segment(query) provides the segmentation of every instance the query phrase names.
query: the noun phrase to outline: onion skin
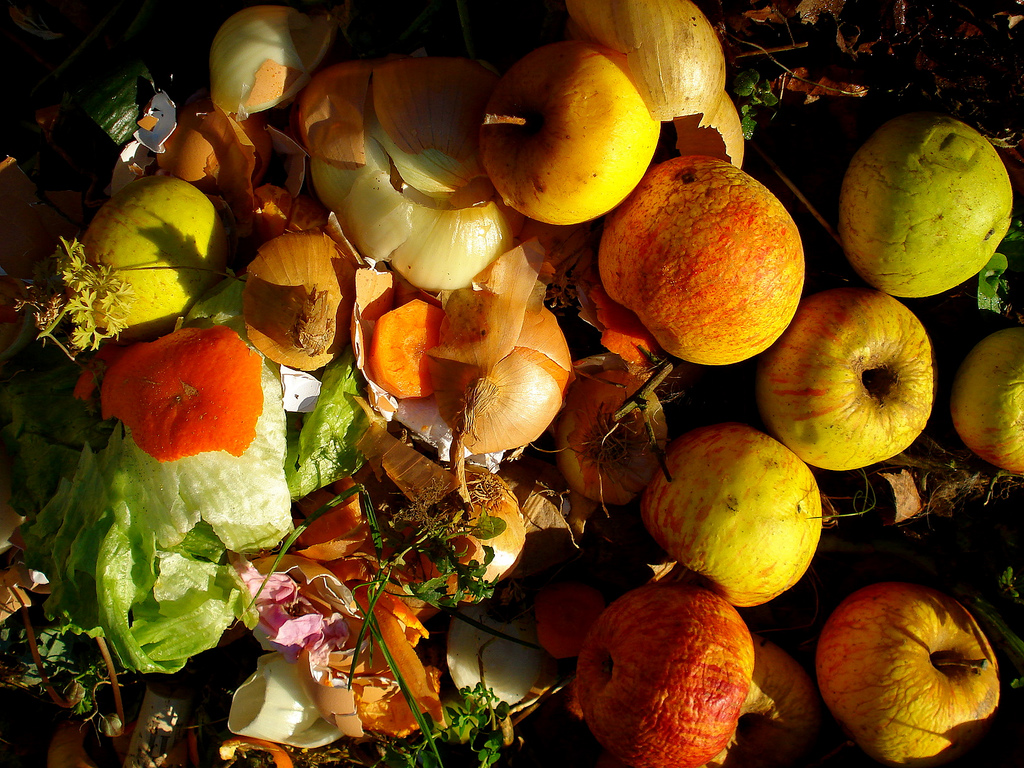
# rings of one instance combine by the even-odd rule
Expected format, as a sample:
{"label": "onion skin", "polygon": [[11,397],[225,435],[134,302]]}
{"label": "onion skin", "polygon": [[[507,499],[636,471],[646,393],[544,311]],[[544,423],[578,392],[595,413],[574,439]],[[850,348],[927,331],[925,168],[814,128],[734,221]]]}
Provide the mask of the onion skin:
{"label": "onion skin", "polygon": [[593,375],[576,379],[570,388],[562,411],[555,426],[556,461],[571,488],[589,499],[603,504],[620,505],[629,503],[639,495],[659,470],[658,460],[647,433],[646,420],[654,434],[657,448],[663,450],[667,442],[667,427],[661,407],[656,399],[649,399],[644,410],[636,408],[617,422],[612,422],[612,416],[643,382],[642,378],[622,370],[606,370]]}

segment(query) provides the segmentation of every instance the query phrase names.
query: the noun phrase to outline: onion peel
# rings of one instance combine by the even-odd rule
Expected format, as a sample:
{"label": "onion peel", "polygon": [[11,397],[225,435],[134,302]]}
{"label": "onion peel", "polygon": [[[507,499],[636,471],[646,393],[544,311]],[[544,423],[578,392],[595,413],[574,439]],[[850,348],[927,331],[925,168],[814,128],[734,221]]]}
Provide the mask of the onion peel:
{"label": "onion peel", "polygon": [[544,319],[543,286],[537,278],[544,254],[537,241],[530,241],[503,254],[480,275],[476,286],[451,292],[442,297],[447,319],[442,328],[441,343],[429,352],[435,396],[441,416],[452,429],[457,447],[452,460],[462,462],[463,449],[473,453],[488,453],[521,448],[541,435],[561,407],[563,393],[571,374],[567,344],[556,320]]}

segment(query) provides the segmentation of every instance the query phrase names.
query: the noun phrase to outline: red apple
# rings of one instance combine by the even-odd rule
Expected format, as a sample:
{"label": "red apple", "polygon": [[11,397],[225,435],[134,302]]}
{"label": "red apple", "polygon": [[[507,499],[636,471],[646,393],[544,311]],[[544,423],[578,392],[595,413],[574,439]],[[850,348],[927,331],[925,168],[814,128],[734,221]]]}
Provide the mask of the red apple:
{"label": "red apple", "polygon": [[804,283],[805,266],[801,239],[795,222],[779,200],[753,177],[724,160],[701,156],[685,156],[653,165],[628,198],[606,218],[599,246],[599,272],[604,287],[612,299],[634,311],[665,351],[688,362],[710,365],[732,364],[752,357],[770,346],[789,324],[797,308]]}
{"label": "red apple", "polygon": [[728,742],[735,728],[751,684],[754,661],[753,642],[748,628],[734,607],[710,590],[679,583],[652,583],[629,591],[611,603],[592,626],[577,660],[577,694],[585,721],[598,742],[615,757],[633,768],[695,768],[717,755]]}
{"label": "red apple", "polygon": [[995,654],[980,628],[968,611],[951,596],[929,587],[905,582],[881,582],[864,587],[845,598],[831,614],[822,629],[816,651],[817,680],[824,702],[842,727],[871,758],[885,765],[925,768],[950,762],[974,746],[989,729],[999,701],[999,678]]}

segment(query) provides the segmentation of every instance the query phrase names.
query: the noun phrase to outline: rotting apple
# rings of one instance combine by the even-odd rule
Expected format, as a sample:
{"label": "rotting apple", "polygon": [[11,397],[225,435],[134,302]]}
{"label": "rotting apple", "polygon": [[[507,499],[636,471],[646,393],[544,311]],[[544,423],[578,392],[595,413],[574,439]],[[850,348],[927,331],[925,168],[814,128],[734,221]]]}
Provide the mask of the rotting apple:
{"label": "rotting apple", "polygon": [[707,768],[789,768],[801,764],[816,743],[822,720],[822,703],[814,680],[805,668],[788,652],[766,638],[754,634],[754,667],[750,691],[742,706],[738,726],[726,748],[706,764]]}
{"label": "rotting apple", "polygon": [[642,178],[651,161],[660,136],[661,126],[650,114],[629,73],[624,55],[598,44],[575,40],[563,40],[538,47],[513,64],[498,82],[489,100],[480,134],[480,160],[504,203],[528,217],[550,224],[567,225],[596,219],[618,205]]}
{"label": "rotting apple", "polygon": [[926,329],[916,315],[896,298],[872,288],[840,287],[822,291],[803,298],[792,322],[776,343],[759,357],[755,376],[755,398],[767,430],[811,466],[838,471],[857,469],[890,458],[909,447],[925,428],[935,400],[936,382],[933,347]]}
{"label": "rotting apple", "polygon": [[948,290],[977,274],[985,266],[1009,228],[1013,195],[1009,175],[994,146],[974,128],[949,116],[930,112],[914,112],[893,118],[876,130],[854,155],[844,175],[839,202],[838,230],[847,259],[861,278],[874,287],[899,297],[926,297]]}
{"label": "rotting apple", "polygon": [[664,473],[655,475],[641,497],[640,509],[644,525],[658,544],[702,583],[736,606],[755,606],[770,601],[794,585],[807,570],[817,548],[822,528],[821,500],[817,483],[809,467],[782,443],[747,424],[729,422],[694,428],[671,441],[664,456],[669,478]]}
{"label": "rotting apple", "polygon": [[803,247],[797,225],[779,200],[752,176],[721,159],[695,155],[673,158],[653,166],[626,200],[606,217],[599,247],[599,270],[603,286],[612,299],[632,310],[666,351],[689,362],[710,365],[732,364],[752,357],[770,346],[790,323],[799,302],[805,278]]}
{"label": "rotting apple", "polygon": [[200,296],[224,278],[228,255],[228,240],[220,217],[212,201],[193,185],[172,176],[150,176],[133,181],[113,195],[99,210],[81,237],[86,256],[93,263],[109,266],[132,287],[133,299],[127,317],[127,328],[118,337],[125,341],[148,340],[172,331],[177,318],[183,315]]}
{"label": "rotting apple", "polygon": [[576,693],[585,720],[596,740],[611,754],[633,768],[696,768],[720,752],[734,731],[749,689],[754,663],[754,650],[750,631],[735,608],[717,594],[698,586],[679,583],[652,583],[632,589],[614,600],[597,619],[587,636],[577,660]]}
{"label": "rotting apple", "polygon": [[961,362],[953,379],[950,401],[950,407],[954,427],[964,444],[975,454],[999,468],[1016,473],[1024,472],[1024,434],[1020,427],[1024,417],[1024,327],[1014,326],[993,332],[977,342]]}
{"label": "rotting apple", "polygon": [[926,768],[950,762],[972,748],[987,732],[998,706],[1000,685],[996,657],[986,637],[970,613],[956,599],[934,588],[907,582],[880,582],[863,587],[846,597],[828,617],[818,639],[815,664],[819,688],[824,702],[840,725],[869,757],[885,765]]}

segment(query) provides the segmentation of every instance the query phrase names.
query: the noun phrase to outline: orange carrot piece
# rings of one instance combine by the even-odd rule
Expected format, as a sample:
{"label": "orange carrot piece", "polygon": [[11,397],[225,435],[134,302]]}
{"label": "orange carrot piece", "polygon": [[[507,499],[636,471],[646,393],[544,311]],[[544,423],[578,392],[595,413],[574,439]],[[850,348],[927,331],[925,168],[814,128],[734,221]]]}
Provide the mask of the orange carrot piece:
{"label": "orange carrot piece", "polygon": [[428,351],[439,343],[441,326],[445,312],[439,307],[421,299],[413,299],[382,315],[376,322],[367,356],[369,372],[376,383],[397,398],[416,398],[430,396],[434,390],[430,377]]}
{"label": "orange carrot piece", "polygon": [[649,363],[648,354],[656,355],[662,349],[652,335],[631,310],[613,301],[601,286],[594,286],[590,295],[595,304],[598,320],[603,327],[601,340],[604,347],[610,351],[618,354],[628,363],[636,364],[646,367]]}

